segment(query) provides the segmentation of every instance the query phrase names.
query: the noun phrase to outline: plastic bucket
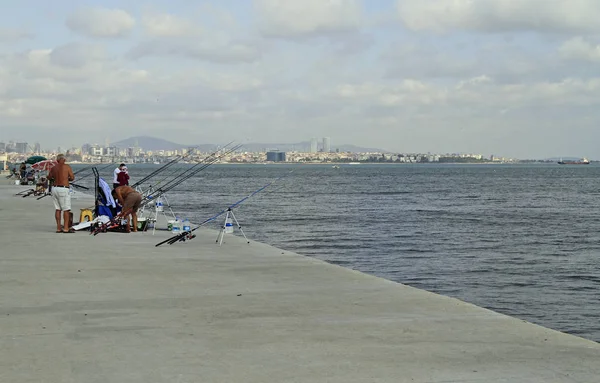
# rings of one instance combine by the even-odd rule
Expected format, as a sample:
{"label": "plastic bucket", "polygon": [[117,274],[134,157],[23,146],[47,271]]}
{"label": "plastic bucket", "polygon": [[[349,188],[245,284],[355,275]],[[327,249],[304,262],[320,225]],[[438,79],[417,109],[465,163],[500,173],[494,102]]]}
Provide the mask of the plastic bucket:
{"label": "plastic bucket", "polygon": [[138,231],[145,231],[147,226],[148,222],[146,218],[138,218],[137,227]]}

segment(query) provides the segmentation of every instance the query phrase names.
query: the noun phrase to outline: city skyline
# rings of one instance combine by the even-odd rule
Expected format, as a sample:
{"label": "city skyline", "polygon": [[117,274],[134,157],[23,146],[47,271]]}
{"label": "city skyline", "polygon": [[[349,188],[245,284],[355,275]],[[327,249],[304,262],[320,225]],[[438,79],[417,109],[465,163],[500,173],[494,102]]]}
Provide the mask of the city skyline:
{"label": "city skyline", "polygon": [[[402,154],[437,155],[463,155],[486,158],[498,158],[523,161],[530,160],[537,160],[541,161],[563,159],[580,159],[585,158],[595,161],[599,161],[588,156],[566,155],[557,155],[539,158],[535,157],[526,157],[522,158],[505,156],[497,153],[468,152],[452,151],[435,153],[431,151],[389,151],[378,148],[365,148],[351,144],[342,144],[337,147],[331,147],[326,151],[327,144],[331,144],[331,137],[325,137],[320,138],[313,137],[306,141],[291,143],[245,143],[240,150],[254,153],[274,151],[306,153],[318,154],[323,153],[347,152],[354,153],[376,153],[393,155]],[[96,143],[87,143],[59,148],[45,148],[39,143],[32,144],[27,142],[21,142],[9,141],[13,146],[12,151],[16,153],[56,153],[68,151],[84,151],[95,150],[98,155],[115,155],[116,149],[138,149],[144,152],[165,152],[170,153],[193,147],[200,146],[211,152],[225,143],[182,144],[154,137],[131,137],[116,143],[111,143],[109,139],[105,139],[104,144]],[[144,145],[137,146],[139,140],[157,140],[159,144],[153,142],[150,149]],[[0,153],[4,153],[8,143],[0,138]],[[134,141],[134,145],[124,145],[120,143]],[[164,142],[165,146],[161,146],[160,142]],[[107,149],[110,153],[105,153]]]}
{"label": "city skyline", "polygon": [[124,2],[91,0],[80,6],[70,2],[49,3],[38,0],[24,0],[7,7],[0,16],[0,130],[7,141],[47,142],[49,147],[70,147],[86,141],[102,143],[106,135],[116,142],[123,137],[146,134],[179,142],[295,142],[312,137],[344,137],[342,141],[394,152],[470,152],[497,153],[516,158],[547,158],[559,155],[600,158],[600,150],[595,143],[600,137],[600,76],[596,69],[600,59],[600,3],[594,0],[540,2],[492,0],[477,2],[460,2],[449,0],[357,0],[284,2],[275,0],[204,1],[199,4],[152,0],[139,7]]}

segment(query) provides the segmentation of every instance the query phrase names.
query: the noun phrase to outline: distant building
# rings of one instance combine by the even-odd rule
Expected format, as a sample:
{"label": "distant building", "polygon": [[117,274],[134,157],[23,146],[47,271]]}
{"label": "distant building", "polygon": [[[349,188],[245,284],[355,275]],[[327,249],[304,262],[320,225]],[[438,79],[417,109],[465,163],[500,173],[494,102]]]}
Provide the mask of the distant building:
{"label": "distant building", "polygon": [[6,150],[6,144],[4,142],[0,142],[0,152],[5,152]]}
{"label": "distant building", "polygon": [[34,152],[39,154],[40,152],[41,154],[41,147],[40,143],[35,143],[34,148]]}
{"label": "distant building", "polygon": [[114,146],[109,146],[104,148],[104,155],[109,156],[116,156],[120,153],[118,153],[118,148]]}
{"label": "distant building", "polygon": [[272,162],[285,162],[286,160],[286,152],[280,151],[268,151],[266,154],[266,160]]}
{"label": "distant building", "polygon": [[17,142],[15,146],[16,152],[20,154],[24,154],[28,152],[28,143],[24,142]]}
{"label": "distant building", "polygon": [[102,156],[104,153],[103,147],[96,145],[95,145],[90,148],[89,154],[95,156]]}
{"label": "distant building", "polygon": [[322,139],[323,151],[323,152],[328,153],[332,150],[331,149],[330,137],[325,137]]}
{"label": "distant building", "polygon": [[310,145],[310,153],[317,153],[318,151],[318,143],[317,138],[311,138]]}

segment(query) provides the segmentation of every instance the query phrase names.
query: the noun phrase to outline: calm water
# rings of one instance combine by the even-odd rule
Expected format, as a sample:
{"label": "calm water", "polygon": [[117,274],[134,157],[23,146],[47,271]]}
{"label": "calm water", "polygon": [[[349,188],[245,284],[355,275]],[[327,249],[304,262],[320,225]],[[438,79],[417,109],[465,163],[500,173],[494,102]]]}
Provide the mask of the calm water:
{"label": "calm water", "polygon": [[[342,165],[339,170],[326,165],[214,165],[170,192],[168,197],[175,213],[194,222],[200,222],[293,168],[294,172],[265,191],[247,201],[234,211],[249,238],[302,254],[423,289],[450,296],[548,327],[594,340],[600,341],[600,198],[600,166],[517,165]],[[155,165],[130,165],[132,182],[159,167]],[[112,167],[103,174],[110,183]],[[222,217],[210,227],[217,228],[222,222]]]}

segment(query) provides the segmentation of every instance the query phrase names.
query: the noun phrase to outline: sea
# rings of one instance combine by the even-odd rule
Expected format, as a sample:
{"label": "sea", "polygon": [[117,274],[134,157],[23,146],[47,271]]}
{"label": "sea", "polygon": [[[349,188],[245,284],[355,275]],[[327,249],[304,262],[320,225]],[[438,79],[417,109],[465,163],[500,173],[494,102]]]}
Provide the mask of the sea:
{"label": "sea", "polygon": [[[338,168],[324,164],[214,164],[166,193],[166,201],[177,216],[195,223],[203,221],[265,186],[270,185],[242,202],[233,212],[248,238],[307,256],[411,286],[458,299],[550,328],[600,342],[600,165],[516,164],[340,164]],[[159,187],[193,165],[179,163],[150,180],[147,185]],[[132,184],[162,165],[128,164]],[[101,171],[101,176],[111,184],[114,165]],[[207,225],[217,230],[223,223],[224,215]],[[85,185],[93,185],[93,177],[79,181]],[[178,246],[195,246],[193,241]]]}

